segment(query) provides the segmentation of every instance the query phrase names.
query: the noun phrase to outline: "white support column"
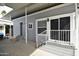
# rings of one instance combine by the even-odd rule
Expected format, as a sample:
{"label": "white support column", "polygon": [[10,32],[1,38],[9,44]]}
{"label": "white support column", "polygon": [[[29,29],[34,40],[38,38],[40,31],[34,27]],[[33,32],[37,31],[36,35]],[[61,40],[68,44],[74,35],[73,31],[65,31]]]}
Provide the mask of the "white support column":
{"label": "white support column", "polygon": [[37,30],[38,22],[37,24],[38,21],[36,19],[36,48],[38,48],[38,37],[37,32],[38,34],[38,28]]}
{"label": "white support column", "polygon": [[78,56],[79,56],[79,20],[78,11],[77,6],[78,8],[77,3],[75,3],[75,23],[76,27],[75,25],[76,34],[76,38],[75,41],[76,39],[75,44],[75,49],[76,47],[75,51],[75,55]]}
{"label": "white support column", "polygon": [[11,25],[8,26],[10,26],[9,30],[10,36],[10,40],[11,38]]}
{"label": "white support column", "polygon": [[[11,25],[10,23],[9,27],[10,26],[9,30],[10,36],[10,40],[12,36],[11,33],[12,35]],[[10,17],[10,22],[11,20],[11,15]]]}
{"label": "white support column", "polygon": [[5,24],[3,27],[4,37],[6,33],[5,34],[6,29],[5,28]]}
{"label": "white support column", "polygon": [[47,23],[47,32],[48,40],[50,40],[50,19]]}
{"label": "white support column", "polygon": [[27,43],[27,8],[25,8],[25,35],[26,45]]}

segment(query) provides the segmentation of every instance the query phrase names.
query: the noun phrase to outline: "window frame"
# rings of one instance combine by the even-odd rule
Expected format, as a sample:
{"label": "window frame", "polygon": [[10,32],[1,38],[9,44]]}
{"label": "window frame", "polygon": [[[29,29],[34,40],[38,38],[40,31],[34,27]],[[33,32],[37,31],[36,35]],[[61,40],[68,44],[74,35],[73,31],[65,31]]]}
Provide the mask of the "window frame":
{"label": "window frame", "polygon": [[[65,14],[54,16],[49,17],[49,20],[55,19],[59,19],[65,17],[70,17],[70,41],[68,43],[72,42],[71,41],[71,25],[72,27],[71,23],[71,19],[73,18],[71,18],[73,15],[73,13],[68,13],[70,14]],[[50,40],[58,42],[60,40],[52,40],[51,38],[51,34],[48,36],[50,36],[49,39]],[[50,24],[52,23],[50,22],[49,22]]]}
{"label": "window frame", "polygon": [[46,23],[46,27],[42,26],[44,27],[38,27],[38,22],[41,21],[47,21],[47,19],[48,18],[43,18],[45,19],[39,19],[36,21],[37,23],[36,27],[37,25],[37,34],[40,35],[46,35],[47,33],[48,32],[44,33],[43,34],[43,30],[41,33],[38,33],[38,28],[46,28],[45,32],[46,30],[47,32],[47,22]]}

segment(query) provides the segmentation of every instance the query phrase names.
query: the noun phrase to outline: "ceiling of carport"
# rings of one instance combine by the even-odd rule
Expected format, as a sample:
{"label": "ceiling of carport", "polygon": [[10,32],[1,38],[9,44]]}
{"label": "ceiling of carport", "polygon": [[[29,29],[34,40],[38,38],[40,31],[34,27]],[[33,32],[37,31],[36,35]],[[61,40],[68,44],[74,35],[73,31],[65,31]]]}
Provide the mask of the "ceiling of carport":
{"label": "ceiling of carport", "polygon": [[24,15],[25,11],[25,7],[27,7],[27,13],[29,14],[42,10],[47,9],[47,8],[55,6],[60,4],[62,3],[6,3],[4,4],[14,9],[13,11],[8,14],[10,14],[12,18],[16,18],[21,16]]}
{"label": "ceiling of carport", "polygon": [[14,9],[15,10],[19,9],[25,6],[27,7],[28,6],[34,4],[32,3],[8,3],[4,4]]}

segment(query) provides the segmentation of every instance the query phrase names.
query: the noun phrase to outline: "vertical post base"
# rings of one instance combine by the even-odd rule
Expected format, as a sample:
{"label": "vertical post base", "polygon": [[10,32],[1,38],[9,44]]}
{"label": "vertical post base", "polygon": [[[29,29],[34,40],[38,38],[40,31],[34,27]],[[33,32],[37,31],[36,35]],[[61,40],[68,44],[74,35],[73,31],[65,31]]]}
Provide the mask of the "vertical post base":
{"label": "vertical post base", "polygon": [[79,49],[76,49],[75,52],[75,56],[79,56]]}

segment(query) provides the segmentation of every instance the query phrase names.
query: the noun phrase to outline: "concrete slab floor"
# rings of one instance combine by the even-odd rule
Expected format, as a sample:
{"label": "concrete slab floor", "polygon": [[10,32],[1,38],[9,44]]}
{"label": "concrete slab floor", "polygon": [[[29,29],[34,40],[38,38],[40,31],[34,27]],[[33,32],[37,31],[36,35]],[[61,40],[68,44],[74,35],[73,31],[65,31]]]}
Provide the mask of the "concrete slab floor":
{"label": "concrete slab floor", "polygon": [[[26,42],[24,40],[20,40],[15,42],[12,41],[7,39],[7,40],[2,40],[0,41],[0,53],[1,53],[0,55],[2,56],[57,56],[58,55],[53,54],[46,51],[45,51],[41,49],[39,49],[42,48],[41,46],[40,48],[35,48],[35,42],[32,42],[32,41],[28,41],[27,45]],[[44,48],[44,47],[43,48]]]}
{"label": "concrete slab floor", "polygon": [[0,47],[1,47],[0,51],[1,55],[3,52],[5,56],[5,53],[8,53],[8,55],[13,56],[29,56],[34,50],[35,52],[36,47],[35,49],[35,43],[31,41],[28,42],[30,43],[25,44],[27,43],[23,40],[17,41],[18,42],[13,42],[10,40],[1,40],[0,43]]}

